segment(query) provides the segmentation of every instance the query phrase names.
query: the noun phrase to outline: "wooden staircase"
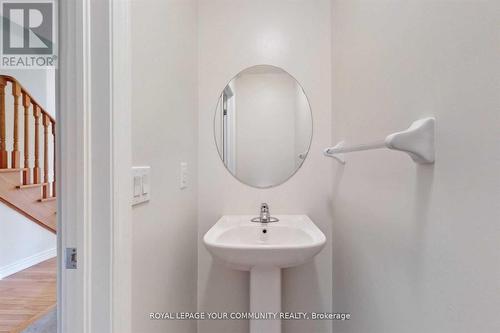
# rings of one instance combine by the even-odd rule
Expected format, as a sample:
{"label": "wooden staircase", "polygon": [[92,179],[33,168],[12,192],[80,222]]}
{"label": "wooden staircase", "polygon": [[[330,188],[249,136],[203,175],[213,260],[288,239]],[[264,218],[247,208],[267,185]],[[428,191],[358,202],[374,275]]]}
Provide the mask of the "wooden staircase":
{"label": "wooden staircase", "polygon": [[[55,134],[56,122],[17,80],[10,76],[0,75],[0,200],[36,223],[55,233],[56,229],[56,184],[55,169],[56,163]],[[21,101],[24,112],[23,126],[19,126]],[[41,159],[44,165],[39,165]],[[6,91],[12,93],[6,95]]]}

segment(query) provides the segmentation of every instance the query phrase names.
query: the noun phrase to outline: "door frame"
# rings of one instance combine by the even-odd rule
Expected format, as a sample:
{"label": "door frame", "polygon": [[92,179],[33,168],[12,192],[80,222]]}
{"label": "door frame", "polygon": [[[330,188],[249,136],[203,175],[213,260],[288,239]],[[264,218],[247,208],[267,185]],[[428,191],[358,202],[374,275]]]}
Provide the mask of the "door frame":
{"label": "door frame", "polygon": [[[60,59],[58,73],[57,135],[58,226],[58,333],[81,333],[104,332],[127,333],[131,331],[131,208],[130,204],[131,190],[130,178],[131,156],[130,62],[129,33],[129,2],[124,0],[97,1],[93,0],[59,0]],[[65,250],[69,247],[76,247],[78,251],[78,267],[74,270],[64,269]]]}

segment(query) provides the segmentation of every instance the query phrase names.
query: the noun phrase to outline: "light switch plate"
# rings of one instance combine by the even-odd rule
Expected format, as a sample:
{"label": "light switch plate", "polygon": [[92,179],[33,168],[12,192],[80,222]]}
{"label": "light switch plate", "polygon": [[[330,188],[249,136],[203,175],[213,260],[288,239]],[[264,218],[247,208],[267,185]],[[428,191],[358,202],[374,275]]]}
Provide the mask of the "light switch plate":
{"label": "light switch plate", "polygon": [[142,195],[146,195],[149,194],[149,186],[150,188],[149,181],[149,174],[143,174],[142,177],[142,186],[141,193]]}
{"label": "light switch plate", "polygon": [[150,200],[150,187],[151,189],[150,181],[151,177],[150,176],[150,172],[151,168],[148,166],[139,166],[135,167],[132,167],[132,184],[133,188],[132,197],[132,205],[136,205],[140,203],[146,202]]}
{"label": "light switch plate", "polygon": [[133,197],[136,198],[141,196],[142,194],[141,176],[137,175],[134,175],[133,178]]}

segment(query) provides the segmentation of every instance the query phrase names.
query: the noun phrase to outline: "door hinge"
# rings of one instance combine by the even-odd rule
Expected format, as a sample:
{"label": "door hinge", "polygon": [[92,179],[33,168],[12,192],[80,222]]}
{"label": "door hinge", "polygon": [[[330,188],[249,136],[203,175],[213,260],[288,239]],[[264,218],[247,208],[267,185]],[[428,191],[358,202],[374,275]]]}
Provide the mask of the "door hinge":
{"label": "door hinge", "polygon": [[68,269],[76,269],[77,267],[77,249],[75,248],[66,248],[66,263],[65,268]]}

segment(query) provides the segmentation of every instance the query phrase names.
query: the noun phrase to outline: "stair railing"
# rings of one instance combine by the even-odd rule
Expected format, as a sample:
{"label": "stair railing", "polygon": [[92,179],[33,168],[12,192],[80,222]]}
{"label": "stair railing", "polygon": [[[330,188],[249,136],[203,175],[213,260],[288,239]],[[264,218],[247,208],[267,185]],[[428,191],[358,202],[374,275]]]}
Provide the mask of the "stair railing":
{"label": "stair railing", "polygon": [[[0,75],[0,169],[22,169],[22,179],[23,185],[42,184],[42,197],[45,199],[56,196],[56,175],[55,171],[56,161],[56,121],[31,95],[15,78],[5,75]],[[6,122],[6,97],[5,90],[10,85],[13,98],[13,139],[12,150],[10,153],[10,164],[9,161],[9,154],[7,147],[6,129],[8,125]],[[19,115],[21,102],[24,109],[24,152],[23,161],[21,161],[21,154],[19,146],[20,139],[19,134]],[[30,119],[34,119],[34,161],[32,169],[30,166]],[[53,179],[50,183],[49,176],[49,135],[53,136],[52,146],[53,162]],[[40,161],[40,126],[43,126],[43,175],[41,174]],[[49,125],[51,129],[49,132]]]}

